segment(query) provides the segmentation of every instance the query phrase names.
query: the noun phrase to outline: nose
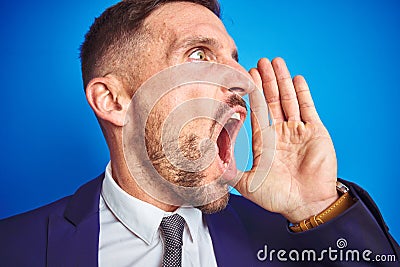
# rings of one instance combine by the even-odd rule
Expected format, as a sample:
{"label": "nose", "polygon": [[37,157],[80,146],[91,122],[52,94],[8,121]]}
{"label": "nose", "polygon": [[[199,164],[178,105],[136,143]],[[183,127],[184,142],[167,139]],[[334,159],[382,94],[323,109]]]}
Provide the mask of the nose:
{"label": "nose", "polygon": [[239,87],[234,87],[227,89],[231,92],[242,96],[243,95],[245,94],[245,90],[243,88]]}
{"label": "nose", "polygon": [[229,75],[229,84],[232,86],[229,88],[227,88],[229,92],[234,93],[242,97],[251,91],[254,83],[250,75],[245,69],[242,65],[240,65],[237,61],[233,59],[230,59],[221,64],[227,65],[235,71],[232,71]]}
{"label": "nose", "polygon": [[229,60],[226,64],[231,67],[245,75],[245,76],[251,80],[252,80],[251,76],[247,70],[240,64],[239,63],[239,62],[233,59]]}

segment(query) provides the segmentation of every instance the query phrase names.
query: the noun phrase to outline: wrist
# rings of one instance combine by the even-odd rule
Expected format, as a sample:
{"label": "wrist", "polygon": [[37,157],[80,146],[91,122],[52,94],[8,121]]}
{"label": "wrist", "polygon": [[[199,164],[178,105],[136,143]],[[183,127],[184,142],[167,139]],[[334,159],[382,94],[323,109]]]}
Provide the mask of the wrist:
{"label": "wrist", "polygon": [[284,215],[289,222],[293,224],[297,224],[313,216],[322,212],[340,198],[340,196],[336,190],[335,188],[335,190],[331,197],[325,199],[321,201],[305,204],[291,212],[290,214]]}
{"label": "wrist", "polygon": [[339,198],[321,212],[317,214],[311,216],[306,219],[300,221],[296,223],[290,223],[289,228],[294,232],[300,232],[305,231],[318,226],[326,222],[331,220],[339,215],[353,205],[355,201],[348,191],[350,190],[343,184],[338,181],[336,186]]}

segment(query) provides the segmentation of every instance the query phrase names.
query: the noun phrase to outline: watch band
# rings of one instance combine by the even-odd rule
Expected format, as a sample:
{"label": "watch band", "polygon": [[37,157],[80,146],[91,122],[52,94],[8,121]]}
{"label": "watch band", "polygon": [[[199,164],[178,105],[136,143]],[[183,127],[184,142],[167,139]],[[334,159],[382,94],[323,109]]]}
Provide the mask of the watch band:
{"label": "watch band", "polygon": [[296,224],[292,224],[288,227],[294,232],[302,232],[318,226],[334,218],[346,210],[355,203],[355,201],[350,194],[348,189],[345,185],[338,181],[337,180],[336,187],[338,191],[341,196],[332,204],[327,208],[320,213],[300,222]]}

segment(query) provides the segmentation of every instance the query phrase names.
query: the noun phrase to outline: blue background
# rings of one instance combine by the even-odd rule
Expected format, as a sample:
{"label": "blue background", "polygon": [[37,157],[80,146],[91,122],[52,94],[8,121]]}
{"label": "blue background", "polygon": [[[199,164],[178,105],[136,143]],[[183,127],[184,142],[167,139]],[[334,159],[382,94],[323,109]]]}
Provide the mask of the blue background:
{"label": "blue background", "polygon": [[[279,56],[285,58],[293,75],[302,73],[309,83],[319,113],[332,136],[338,156],[339,176],[358,183],[367,189],[379,206],[395,238],[400,240],[399,211],[400,162],[399,91],[400,33],[400,9],[397,1],[308,1],[242,1],[222,0],[223,20],[238,46],[240,61],[247,69],[254,66],[260,57],[272,58]],[[108,151],[97,122],[85,100],[80,73],[78,50],[84,35],[95,17],[115,1],[55,1],[45,0],[2,1],[0,5],[0,49],[1,53],[0,78],[1,85],[0,120],[1,124],[0,141],[1,154],[0,169],[0,218],[16,214],[42,205],[74,192],[78,186],[101,173],[108,161]]]}

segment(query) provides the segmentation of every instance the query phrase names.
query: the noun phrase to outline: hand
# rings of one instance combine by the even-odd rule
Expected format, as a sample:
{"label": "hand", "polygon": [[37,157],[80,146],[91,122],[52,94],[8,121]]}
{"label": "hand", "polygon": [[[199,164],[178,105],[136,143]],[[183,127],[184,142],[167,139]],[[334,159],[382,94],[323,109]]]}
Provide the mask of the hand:
{"label": "hand", "polygon": [[[263,88],[264,99],[254,99],[250,98],[253,150],[253,165],[251,170],[244,173],[242,178],[236,186],[237,190],[245,197],[267,210],[280,213],[286,217],[290,222],[296,223],[319,213],[335,201],[339,197],[336,191],[337,163],[334,148],[328,132],[322,123],[316,111],[307,83],[301,75],[292,79],[283,59],[277,58],[271,62],[267,59],[261,59],[256,69],[251,69],[250,74],[258,88]],[[269,108],[273,123],[272,125],[259,125],[256,123],[258,115],[268,116],[266,108],[260,111],[259,101],[266,101]],[[260,175],[265,175],[255,191],[251,190],[252,179]],[[276,147],[272,165],[262,158],[268,157],[272,159],[271,154]],[[276,143],[273,148],[270,141],[272,130],[275,134]]]}

